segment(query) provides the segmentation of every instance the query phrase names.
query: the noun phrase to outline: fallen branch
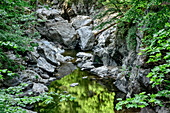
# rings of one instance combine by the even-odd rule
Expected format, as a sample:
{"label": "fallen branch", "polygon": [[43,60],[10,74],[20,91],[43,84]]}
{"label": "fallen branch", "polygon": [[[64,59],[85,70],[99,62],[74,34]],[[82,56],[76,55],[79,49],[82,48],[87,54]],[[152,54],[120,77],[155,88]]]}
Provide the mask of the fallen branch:
{"label": "fallen branch", "polygon": [[117,24],[118,23],[114,23],[105,28],[96,33],[94,33],[95,38],[98,34],[99,34],[113,26]]}

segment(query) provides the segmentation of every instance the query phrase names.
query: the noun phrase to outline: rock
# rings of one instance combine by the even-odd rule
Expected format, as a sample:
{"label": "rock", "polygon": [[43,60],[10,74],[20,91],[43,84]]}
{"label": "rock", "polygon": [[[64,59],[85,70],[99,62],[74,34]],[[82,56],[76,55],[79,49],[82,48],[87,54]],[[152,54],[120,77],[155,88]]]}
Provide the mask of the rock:
{"label": "rock", "polygon": [[81,27],[81,28],[77,30],[80,38],[80,40],[79,44],[81,49],[84,50],[91,50],[93,47],[95,39],[94,38],[94,34],[92,32],[92,28],[89,26],[83,26],[85,27]]}
{"label": "rock", "polygon": [[105,66],[100,66],[102,67],[95,68],[90,70],[90,72],[92,72],[94,74],[98,75],[100,77],[105,77],[109,75],[107,75],[108,73],[108,68]]}
{"label": "rock", "polygon": [[[36,11],[39,18],[43,19],[44,18],[51,19],[53,19],[59,16],[60,16],[61,12],[61,11],[57,9],[53,9],[49,10],[45,8],[40,8],[42,9],[39,9]],[[42,17],[43,17],[43,18],[42,18]]]}
{"label": "rock", "polygon": [[97,40],[98,40],[98,42],[97,46],[102,47],[106,47],[107,45],[108,42],[109,44],[109,40],[111,36],[110,29],[109,29],[105,31],[100,35],[99,36]]}
{"label": "rock", "polygon": [[124,75],[122,78],[122,73],[118,73],[120,74],[117,76],[119,76],[117,80],[114,82],[114,84],[118,89],[124,93],[127,93],[128,89],[127,90],[128,82],[125,77]]}
{"label": "rock", "polygon": [[20,80],[26,82],[30,80],[34,82],[37,82],[41,80],[42,79],[40,75],[37,73],[31,70],[26,70],[24,71],[23,71],[20,77]]}
{"label": "rock", "polygon": [[118,67],[114,67],[110,69],[112,70],[109,71],[110,76],[114,78],[117,78],[117,76],[119,69]]}
{"label": "rock", "polygon": [[87,79],[89,77],[87,76],[83,77],[81,78],[83,79]]}
{"label": "rock", "polygon": [[147,107],[143,108],[142,108],[140,112],[141,113],[157,113],[155,111]]}
{"label": "rock", "polygon": [[157,113],[170,113],[170,108],[165,107],[165,105],[161,107],[157,107],[156,110]]}
{"label": "rock", "polygon": [[40,76],[45,79],[51,78],[48,76],[50,75],[45,74],[41,74]]}
{"label": "rock", "polygon": [[[85,53],[85,52],[80,52],[75,55],[78,57],[76,61],[78,64],[77,65],[78,67],[82,68],[82,66],[83,66],[83,69],[82,70],[84,69],[92,69],[94,66],[91,65],[94,63],[92,61],[93,60],[93,55],[89,53]],[[91,63],[90,63],[91,62]],[[83,66],[84,65],[84,66]]]}
{"label": "rock", "polygon": [[32,91],[33,89],[33,92],[37,94],[41,94],[48,91],[47,85],[46,87],[44,84],[38,83],[34,83],[33,86]]}
{"label": "rock", "polygon": [[19,85],[21,83],[20,79],[16,76],[12,78],[12,79],[8,77],[3,81],[3,84],[9,87]]}
{"label": "rock", "polygon": [[82,70],[87,70],[95,68],[93,65],[93,62],[87,62],[85,63],[81,66]]}
{"label": "rock", "polygon": [[68,92],[67,91],[63,91],[63,93],[67,94]]}
{"label": "rock", "polygon": [[79,83],[74,83],[70,84],[70,87],[74,87],[79,85]]}
{"label": "rock", "polygon": [[74,58],[70,56],[66,56],[64,57],[65,61],[69,62],[73,60],[74,60]]}
{"label": "rock", "polygon": [[54,77],[50,77],[49,80],[49,82],[55,81],[57,79]]}
{"label": "rock", "polygon": [[40,79],[39,83],[41,83],[47,85],[49,84],[47,83],[50,83],[48,79]]}
{"label": "rock", "polygon": [[83,52],[80,52],[76,54],[77,57],[84,58],[82,57],[92,58],[94,56],[92,54]]}
{"label": "rock", "polygon": [[75,29],[78,29],[84,26],[91,26],[89,25],[93,23],[92,19],[88,16],[85,16],[79,15],[77,16],[73,18],[72,18],[71,22],[72,20],[72,24]]}
{"label": "rock", "polygon": [[60,22],[55,22],[47,23],[46,27],[47,26],[48,35],[47,33],[46,36],[53,41],[56,42],[60,43],[60,44],[65,46],[70,49],[74,49],[77,44],[77,33],[70,23],[69,23],[65,21],[58,21]]}
{"label": "rock", "polygon": [[60,78],[70,74],[76,69],[76,66],[74,65],[70,62],[62,64],[60,68],[58,69],[56,70],[58,70],[57,75],[58,73],[58,77],[60,77]]}
{"label": "rock", "polygon": [[[141,86],[148,87],[150,83],[150,79],[146,76],[149,74],[150,70],[151,69],[140,69],[139,68],[138,73],[137,79],[138,81],[141,85]],[[132,69],[132,71],[133,71],[133,70]]]}
{"label": "rock", "polygon": [[40,57],[39,59],[38,57],[37,63],[38,61],[37,65],[38,67],[48,72],[53,73],[55,70],[55,66],[54,66],[50,64],[42,57]]}
{"label": "rock", "polygon": [[40,56],[45,57],[47,61],[54,65],[57,65],[57,67],[60,63],[61,61],[62,63],[65,62],[65,59],[63,55],[60,54],[64,52],[64,50],[62,50],[59,48],[55,47],[55,45],[51,42],[44,40],[41,41],[37,43],[39,43],[38,51],[40,55]]}
{"label": "rock", "polygon": [[25,109],[22,109],[26,111],[26,113],[37,113],[37,112]]}

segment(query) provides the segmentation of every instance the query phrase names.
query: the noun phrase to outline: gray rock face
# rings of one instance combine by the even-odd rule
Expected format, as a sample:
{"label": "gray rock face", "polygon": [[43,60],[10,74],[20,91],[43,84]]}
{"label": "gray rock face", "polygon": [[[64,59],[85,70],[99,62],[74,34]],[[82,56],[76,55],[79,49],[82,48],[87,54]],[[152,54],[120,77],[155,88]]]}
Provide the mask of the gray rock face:
{"label": "gray rock face", "polygon": [[45,74],[41,74],[40,76],[45,79],[51,78],[48,76],[50,75]]}
{"label": "gray rock face", "polygon": [[60,22],[52,23],[48,23],[47,26],[48,32],[48,36],[47,36],[48,38],[53,40],[54,41],[59,42],[57,43],[63,44],[69,48],[70,49],[74,49],[77,43],[77,33],[70,23],[69,23],[65,21],[58,21]]}
{"label": "gray rock face", "polygon": [[[142,108],[140,112],[141,113],[157,113],[155,111],[147,107],[143,108]],[[162,111],[161,113],[163,113]]]}
{"label": "gray rock face", "polygon": [[89,59],[93,58],[93,55],[89,53],[81,52],[79,52],[79,54],[78,52],[76,56],[82,58],[86,57],[87,58],[91,58]]}
{"label": "gray rock face", "polygon": [[94,34],[92,32],[92,28],[89,26],[83,26],[85,27],[81,27],[81,28],[77,30],[80,38],[80,43],[79,44],[81,49],[84,50],[91,50],[93,48],[94,42]]}
{"label": "gray rock face", "polygon": [[32,89],[35,94],[40,94],[48,91],[47,85],[46,87],[44,84],[39,83],[35,83],[34,82],[33,87]]}
{"label": "gray rock face", "polygon": [[90,23],[91,25],[93,21],[92,20],[89,16],[85,16],[79,15],[74,18],[72,18],[72,21],[71,19],[73,27],[76,29],[78,29],[84,26],[90,26]]}
{"label": "gray rock face", "polygon": [[125,77],[124,75],[122,78],[122,74],[121,72],[118,76],[118,78],[114,84],[118,89],[126,94],[128,90],[127,88],[128,84],[128,82]]}
{"label": "gray rock face", "polygon": [[100,66],[102,67],[95,68],[90,70],[90,72],[92,72],[94,74],[98,75],[100,77],[105,77],[109,75],[107,75],[108,73],[108,68],[105,66]]}
{"label": "gray rock face", "polygon": [[119,52],[117,49],[116,44],[115,34],[111,34],[111,29],[107,29],[109,30],[104,31],[101,35],[97,36],[97,40],[98,42],[96,46],[93,48],[96,48],[92,51],[94,51],[94,60],[95,64],[103,64],[105,66],[116,66],[121,65],[121,61],[122,59],[118,57],[120,57]]}
{"label": "gray rock face", "polygon": [[60,63],[61,61],[62,63],[65,62],[64,57],[64,56],[59,53],[63,53],[65,51],[60,49],[60,48],[55,47],[55,45],[52,45],[54,44],[45,40],[41,40],[43,41],[38,42],[39,46],[38,48],[39,54],[47,59],[48,61],[49,62],[53,64],[58,66]]}
{"label": "gray rock face", "polygon": [[33,82],[37,82],[41,80],[42,79],[40,75],[37,73],[31,70],[25,70],[24,72],[23,70],[21,77],[20,76],[21,81],[25,81],[23,82],[29,81],[29,80]]}
{"label": "gray rock face", "polygon": [[87,70],[95,68],[93,65],[93,62],[87,62],[85,63],[81,66],[82,70]]}
{"label": "gray rock face", "polygon": [[162,108],[157,107],[156,112],[159,113],[169,113],[170,109],[170,108],[166,108],[165,106],[160,107]]}
{"label": "gray rock face", "polygon": [[45,8],[41,8],[43,9],[39,9],[36,11],[39,18],[44,19],[51,19],[57,17],[61,14],[61,11],[57,9],[53,9],[49,10]]}
{"label": "gray rock face", "polygon": [[75,61],[78,63],[78,67],[82,68],[83,69],[91,69],[95,66],[91,65],[93,64],[92,59],[93,61],[93,55],[89,53],[81,52],[79,52],[79,54],[78,52],[76,56],[79,58]]}
{"label": "gray rock face", "polygon": [[38,57],[37,63],[38,61],[37,65],[38,67],[48,72],[49,72],[53,73],[55,70],[55,66],[54,66],[49,63],[42,57],[40,57],[39,59]]}

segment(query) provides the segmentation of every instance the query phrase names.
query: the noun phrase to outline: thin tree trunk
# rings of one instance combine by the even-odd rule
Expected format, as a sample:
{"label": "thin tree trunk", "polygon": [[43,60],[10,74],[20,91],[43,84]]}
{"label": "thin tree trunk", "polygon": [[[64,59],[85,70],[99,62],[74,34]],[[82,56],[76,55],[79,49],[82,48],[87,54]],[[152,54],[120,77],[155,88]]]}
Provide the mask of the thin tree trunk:
{"label": "thin tree trunk", "polygon": [[38,6],[38,2],[40,1],[36,0],[36,4],[35,11],[37,11]]}

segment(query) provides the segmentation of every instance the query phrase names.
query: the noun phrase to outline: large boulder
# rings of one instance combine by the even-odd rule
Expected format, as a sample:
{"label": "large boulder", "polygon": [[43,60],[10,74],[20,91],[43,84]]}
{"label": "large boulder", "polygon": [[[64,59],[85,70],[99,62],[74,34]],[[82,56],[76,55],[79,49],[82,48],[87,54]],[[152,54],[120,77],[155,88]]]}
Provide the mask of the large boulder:
{"label": "large boulder", "polygon": [[38,44],[39,44],[38,51],[40,55],[40,56],[45,57],[47,61],[54,65],[59,65],[61,61],[62,62],[66,62],[65,61],[64,59],[65,59],[63,55],[60,54],[64,52],[64,50],[60,50],[62,49],[56,47],[54,44],[55,43],[50,42],[46,40],[41,40],[43,41],[39,41]]}
{"label": "large boulder", "polygon": [[73,27],[76,29],[78,29],[84,26],[91,26],[89,25],[93,23],[92,19],[88,16],[83,16],[79,15],[77,16],[71,20],[72,22]]}
{"label": "large boulder", "polygon": [[45,60],[45,58],[41,57],[39,59],[38,57],[37,63],[38,61],[37,65],[38,67],[48,72],[53,73],[55,70],[55,66],[52,65]]}
{"label": "large boulder", "polygon": [[55,42],[57,42],[65,46],[70,49],[74,49],[77,44],[77,33],[70,23],[69,23],[66,21],[59,21],[57,22],[52,22],[46,23],[46,25],[48,33],[46,35],[48,38]]}
{"label": "large boulder", "polygon": [[77,30],[80,38],[80,40],[79,44],[81,49],[84,50],[91,50],[93,47],[95,39],[94,38],[94,34],[92,32],[92,27],[88,26],[83,26],[85,27],[81,27],[81,28]]}

